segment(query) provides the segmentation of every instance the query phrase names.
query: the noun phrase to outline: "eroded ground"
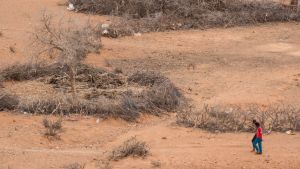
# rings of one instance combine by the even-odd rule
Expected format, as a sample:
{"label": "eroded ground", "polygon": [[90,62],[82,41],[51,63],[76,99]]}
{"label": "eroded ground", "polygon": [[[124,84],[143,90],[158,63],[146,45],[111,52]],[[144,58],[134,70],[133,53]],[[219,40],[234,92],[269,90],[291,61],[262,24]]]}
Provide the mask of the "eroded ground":
{"label": "eroded ground", "polygon": [[[151,69],[160,70],[171,79],[196,106],[201,106],[205,103],[212,104],[237,104],[241,105],[254,103],[265,104],[281,103],[288,105],[299,106],[300,94],[300,27],[297,23],[274,23],[256,26],[252,26],[224,29],[198,30],[144,34],[140,37],[128,37],[117,39],[103,39],[104,47],[100,55],[90,55],[86,61],[93,65],[105,67],[109,69],[107,61],[114,67],[120,67],[126,72],[135,69]],[[210,134],[197,129],[189,129],[177,126],[175,122],[175,115],[166,116],[159,118],[146,116],[140,119],[138,123],[128,123],[116,120],[111,120],[96,122],[97,118],[76,116],[64,118],[61,140],[50,141],[43,136],[42,117],[0,112],[0,169],[33,169],[62,168],[66,165],[77,162],[86,164],[86,168],[99,168],[99,161],[104,158],[110,150],[132,136],[136,136],[140,139],[145,141],[151,146],[151,155],[145,159],[127,159],[112,163],[113,168],[153,168],[153,162],[161,161],[161,168],[171,169],[198,168],[296,168],[300,168],[300,134],[290,135],[275,133],[265,136],[263,156],[257,156],[250,152],[251,148],[250,141],[252,134],[246,133]],[[89,16],[67,12],[65,7],[57,5],[58,0],[12,0],[0,2],[0,30],[3,34],[0,38],[0,62],[3,67],[16,62],[23,62],[30,53],[28,49],[28,40],[29,34],[38,23],[41,12],[44,8],[58,16],[62,15],[73,18],[77,22],[84,22],[89,18],[94,22],[108,22],[109,17]],[[25,92],[34,92],[28,86],[24,86]],[[9,50],[11,46],[15,48],[15,54]],[[16,85],[9,84],[12,91]]]}

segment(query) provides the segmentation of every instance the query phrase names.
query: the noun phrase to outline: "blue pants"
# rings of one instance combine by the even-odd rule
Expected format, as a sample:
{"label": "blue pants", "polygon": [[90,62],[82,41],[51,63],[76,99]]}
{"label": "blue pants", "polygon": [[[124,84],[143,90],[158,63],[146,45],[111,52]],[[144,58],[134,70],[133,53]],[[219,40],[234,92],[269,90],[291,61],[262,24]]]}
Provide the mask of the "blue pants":
{"label": "blue pants", "polygon": [[262,153],[262,139],[258,138],[256,138],[253,143],[253,147],[254,147],[257,153]]}

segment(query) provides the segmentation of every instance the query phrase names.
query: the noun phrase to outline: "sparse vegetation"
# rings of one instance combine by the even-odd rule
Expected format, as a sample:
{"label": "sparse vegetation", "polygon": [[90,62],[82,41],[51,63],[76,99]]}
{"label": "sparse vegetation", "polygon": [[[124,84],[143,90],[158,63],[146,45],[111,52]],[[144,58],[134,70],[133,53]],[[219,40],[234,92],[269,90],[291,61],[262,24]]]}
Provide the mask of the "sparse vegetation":
{"label": "sparse vegetation", "polygon": [[108,33],[104,36],[113,37],[117,37],[127,35],[132,35],[138,32],[163,31],[169,30],[188,29],[202,28],[219,27],[229,27],[239,25],[255,24],[259,23],[280,21],[278,22],[291,21],[299,21],[300,17],[300,13],[295,8],[295,6],[285,6],[277,2],[271,1],[257,1],[235,0],[153,0],[146,0],[144,1],[136,0],[70,0],[68,2],[74,4],[77,11],[102,15],[107,15],[122,16],[122,18],[115,19],[113,23],[109,26]]}
{"label": "sparse vegetation", "polygon": [[239,107],[224,108],[216,107],[210,107],[205,105],[203,109],[198,112],[193,110],[191,107],[186,109],[182,111],[177,114],[177,123],[182,124],[189,127],[194,127],[199,128],[213,132],[232,132],[243,131],[248,132],[253,130],[252,120],[257,119],[261,124],[264,130],[269,131],[278,131],[283,132],[288,130],[299,131],[300,129],[300,110],[289,106],[280,106],[262,107],[255,105],[250,106],[248,109],[243,109]]}
{"label": "sparse vegetation", "polygon": [[62,121],[61,119],[54,121],[50,120],[46,118],[43,121],[43,126],[44,126],[46,130],[45,132],[45,136],[50,137],[57,137],[59,131],[61,131],[62,127]]}
{"label": "sparse vegetation", "polygon": [[132,137],[126,141],[120,146],[114,150],[113,149],[112,153],[109,159],[117,161],[130,156],[135,157],[144,157],[148,155],[149,153],[149,148],[145,142],[140,141],[135,138],[137,137]]}

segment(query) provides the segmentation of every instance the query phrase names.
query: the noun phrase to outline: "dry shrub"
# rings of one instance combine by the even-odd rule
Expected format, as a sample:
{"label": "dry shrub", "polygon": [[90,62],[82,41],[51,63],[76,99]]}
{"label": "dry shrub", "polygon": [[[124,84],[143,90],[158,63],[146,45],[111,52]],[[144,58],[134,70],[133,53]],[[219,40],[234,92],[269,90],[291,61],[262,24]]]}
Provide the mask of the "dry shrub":
{"label": "dry shrub", "polygon": [[70,164],[63,167],[65,169],[84,169],[85,167],[85,166],[78,163],[72,163],[74,164]]}
{"label": "dry shrub", "polygon": [[141,72],[137,72],[132,75],[127,80],[132,83],[136,83],[142,86],[147,86],[148,88],[146,89],[137,96],[129,96],[135,104],[138,110],[143,112],[148,113],[155,115],[158,115],[163,112],[169,112],[174,111],[179,108],[185,99],[182,95],[178,89],[168,78],[164,76],[159,73],[150,71],[143,71]]}
{"label": "dry shrub", "polygon": [[102,15],[107,15],[122,16],[122,18],[112,24],[108,31],[107,37],[117,37],[127,35],[131,35],[136,32],[140,32],[161,31],[182,29],[199,28],[206,28],[223,26],[227,27],[239,25],[243,25],[277,21],[281,22],[286,21],[299,21],[300,17],[300,12],[293,7],[284,6],[283,4],[269,0],[270,1],[225,0],[143,0],[145,1],[137,0],[69,0],[69,2],[74,4],[77,11]]}
{"label": "dry shrub", "polygon": [[182,124],[189,127],[194,127],[199,128],[213,132],[223,132],[244,131],[246,132],[253,131],[253,127],[252,120],[255,119],[260,122],[264,130],[271,131],[284,131],[289,130],[300,131],[300,109],[296,109],[290,106],[272,106],[265,108],[255,105],[251,106],[247,109],[243,109],[239,107],[228,108],[228,109],[217,107],[210,107],[205,105],[203,109],[199,112],[195,111],[190,107],[183,110],[177,114],[177,123]]}
{"label": "dry shrub", "polygon": [[0,90],[0,111],[7,110],[14,110],[17,106],[19,102],[18,98],[17,97],[17,96],[10,94],[7,92],[1,89]]}
{"label": "dry shrub", "polygon": [[33,48],[37,49],[34,57],[37,61],[41,58],[48,59],[52,60],[54,62],[68,67],[68,71],[64,72],[69,76],[69,80],[73,97],[75,97],[76,93],[76,73],[77,67],[89,53],[99,53],[101,46],[101,27],[98,25],[92,26],[89,22],[83,25],[77,25],[73,23],[69,20],[61,19],[56,25],[52,16],[46,13],[43,13],[41,21],[41,26],[35,30],[32,46]]}
{"label": "dry shrub", "polygon": [[60,119],[56,121],[52,121],[47,119],[44,119],[43,122],[43,126],[44,126],[46,130],[45,132],[45,136],[55,137],[59,134],[58,133],[62,128],[62,120]]}
{"label": "dry shrub", "polygon": [[81,62],[89,53],[98,53],[101,47],[101,27],[98,25],[92,26],[89,22],[83,25],[76,24],[69,20],[63,19],[56,23],[53,18],[53,16],[44,12],[41,19],[41,26],[37,28],[33,36],[33,47],[38,49],[35,57],[39,57],[46,56],[56,60],[56,62],[68,65],[77,64]]}
{"label": "dry shrub", "polygon": [[157,108],[162,109],[168,111],[172,111],[179,107],[181,102],[183,99],[183,97],[179,91],[175,86],[173,83],[168,80],[165,80],[165,81],[161,83],[157,83],[149,90],[144,93],[144,98],[149,102],[155,105]]}
{"label": "dry shrub", "polygon": [[113,160],[117,161],[130,156],[135,157],[144,157],[148,155],[149,153],[149,148],[145,142],[137,140],[136,137],[132,137],[126,141],[120,146],[113,150],[111,156],[110,154],[110,159]]}

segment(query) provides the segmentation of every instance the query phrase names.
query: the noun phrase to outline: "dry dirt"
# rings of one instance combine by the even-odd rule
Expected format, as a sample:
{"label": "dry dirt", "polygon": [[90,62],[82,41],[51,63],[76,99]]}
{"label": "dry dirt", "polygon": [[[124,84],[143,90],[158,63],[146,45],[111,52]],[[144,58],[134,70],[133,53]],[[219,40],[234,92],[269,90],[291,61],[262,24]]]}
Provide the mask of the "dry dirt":
{"label": "dry dirt", "polygon": [[[106,62],[110,62],[113,67],[121,67],[125,72],[135,69],[152,69],[159,70],[172,79],[185,95],[195,104],[200,106],[205,103],[227,105],[233,104],[244,105],[255,103],[267,105],[277,103],[290,104],[299,107],[300,93],[300,27],[299,23],[274,23],[261,25],[223,29],[198,30],[144,34],[139,37],[128,37],[117,39],[103,39],[104,48],[100,54],[91,54],[85,62],[98,66],[103,66],[110,70]],[[281,133],[273,133],[264,137],[264,153],[261,157],[250,152],[251,148],[250,142],[252,134],[246,133],[211,134],[197,129],[189,129],[177,126],[175,122],[175,115],[160,117],[142,117],[138,123],[128,123],[117,120],[107,120],[96,123],[97,119],[92,117],[73,116],[64,118],[63,129],[60,140],[48,140],[43,135],[42,116],[21,115],[13,113],[0,112],[0,169],[57,169],[76,162],[85,164],[85,168],[100,168],[100,161],[104,159],[110,150],[132,136],[147,142],[151,149],[151,155],[144,159],[136,159],[130,158],[111,163],[113,168],[155,168],[154,163],[161,163],[160,168],[173,169],[208,168],[238,168],[242,169],[259,168],[271,169],[276,168],[300,168],[300,133],[293,135],[288,135]],[[15,62],[23,62],[30,53],[28,47],[28,40],[30,33],[37,24],[42,10],[46,10],[58,16],[72,17],[76,22],[85,22],[88,18],[95,22],[109,22],[109,17],[93,16],[69,12],[62,6],[58,6],[59,0],[0,0],[0,30],[2,34],[0,38],[0,66],[4,67]],[[34,92],[34,82],[31,90],[29,85],[23,88],[27,92]],[[8,83],[12,91],[14,83]],[[10,47],[15,48],[15,53],[10,51]]]}

